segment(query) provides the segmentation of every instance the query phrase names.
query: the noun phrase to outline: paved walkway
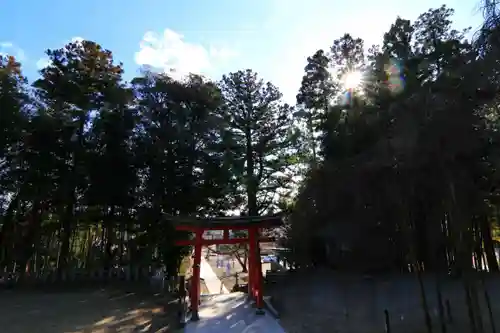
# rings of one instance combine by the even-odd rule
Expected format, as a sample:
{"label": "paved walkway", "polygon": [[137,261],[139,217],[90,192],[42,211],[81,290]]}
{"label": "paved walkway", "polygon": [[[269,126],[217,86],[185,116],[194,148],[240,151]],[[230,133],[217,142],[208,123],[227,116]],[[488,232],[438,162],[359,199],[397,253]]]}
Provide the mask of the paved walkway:
{"label": "paved walkway", "polygon": [[217,276],[210,265],[206,260],[203,255],[201,259],[200,266],[200,277],[205,280],[205,284],[210,294],[219,294],[223,293],[227,294],[228,290],[227,289],[222,282]]}
{"label": "paved walkway", "polygon": [[255,310],[246,300],[246,294],[242,293],[231,293],[212,296],[206,296],[202,298],[202,303],[199,310],[200,320],[197,322],[190,322],[185,329],[185,333],[286,333],[275,319],[268,313],[264,315],[256,315]]}

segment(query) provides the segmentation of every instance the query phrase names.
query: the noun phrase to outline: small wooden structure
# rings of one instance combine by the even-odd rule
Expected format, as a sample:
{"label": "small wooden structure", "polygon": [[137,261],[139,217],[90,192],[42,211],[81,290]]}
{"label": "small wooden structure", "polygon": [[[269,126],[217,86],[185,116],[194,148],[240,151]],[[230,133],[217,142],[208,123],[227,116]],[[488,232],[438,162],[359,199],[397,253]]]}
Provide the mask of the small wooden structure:
{"label": "small wooden structure", "polygon": [[[270,238],[265,238],[260,235],[263,228],[274,228],[282,225],[282,215],[271,215],[264,216],[223,217],[207,219],[193,218],[172,217],[166,218],[172,222],[176,230],[188,231],[194,233],[194,237],[188,240],[180,240],[175,243],[179,246],[194,246],[192,283],[190,292],[191,302],[192,320],[199,320],[198,312],[200,292],[199,288],[200,274],[201,251],[203,246],[226,244],[249,244],[248,266],[248,294],[250,299],[254,300],[256,305],[258,314],[263,314],[262,270],[259,242],[269,242],[274,241]],[[223,237],[219,239],[206,239],[202,236],[206,230],[219,230],[223,232]],[[247,231],[247,236],[239,238],[229,238],[229,230],[236,231]]]}

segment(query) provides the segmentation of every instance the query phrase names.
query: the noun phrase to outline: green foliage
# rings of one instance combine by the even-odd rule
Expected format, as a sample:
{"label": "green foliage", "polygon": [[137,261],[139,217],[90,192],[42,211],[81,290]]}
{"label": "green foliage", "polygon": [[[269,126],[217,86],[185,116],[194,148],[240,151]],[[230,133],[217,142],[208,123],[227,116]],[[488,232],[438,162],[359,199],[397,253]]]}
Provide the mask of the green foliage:
{"label": "green foliage", "polygon": [[224,139],[227,144],[231,163],[235,167],[231,170],[232,180],[246,191],[246,205],[248,215],[254,216],[267,212],[271,212],[276,209],[277,199],[276,192],[280,190],[284,191],[284,195],[288,195],[292,182],[293,170],[291,170],[293,157],[297,152],[296,148],[297,132],[293,124],[293,108],[280,102],[281,94],[277,88],[269,82],[265,83],[252,70],[245,70],[223,76],[220,86],[224,103],[221,109],[221,117],[227,129],[224,134]]}
{"label": "green foliage", "polygon": [[291,107],[280,102],[281,94],[271,83],[265,84],[251,71],[230,74],[219,84],[192,74],[183,81],[177,81],[166,75],[145,71],[128,84],[123,81],[121,65],[115,63],[111,52],[91,40],[68,44],[60,49],[47,51],[49,65],[40,71],[41,76],[29,89],[15,58],[0,58],[0,103],[2,114],[0,125],[0,214],[0,269],[10,270],[28,265],[33,272],[50,271],[55,267],[60,278],[71,267],[110,269],[119,265],[133,267],[164,264],[170,272],[175,274],[182,258],[189,254],[189,248],[175,247],[175,240],[189,236],[176,231],[164,215],[177,215],[207,217],[226,214],[232,210],[248,211],[254,215],[275,210],[282,197],[289,195],[287,179],[292,176],[287,167],[297,162],[296,135],[292,125],[293,113]]}

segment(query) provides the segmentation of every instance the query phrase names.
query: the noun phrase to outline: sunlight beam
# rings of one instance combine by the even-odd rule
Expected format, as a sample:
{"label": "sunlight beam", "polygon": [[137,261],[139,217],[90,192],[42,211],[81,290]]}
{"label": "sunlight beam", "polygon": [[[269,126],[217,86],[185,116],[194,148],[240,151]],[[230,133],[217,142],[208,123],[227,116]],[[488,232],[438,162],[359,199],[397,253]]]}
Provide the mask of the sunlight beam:
{"label": "sunlight beam", "polygon": [[350,71],[345,74],[342,79],[344,88],[348,90],[351,90],[359,88],[362,84],[363,79],[362,74],[361,72],[357,71]]}

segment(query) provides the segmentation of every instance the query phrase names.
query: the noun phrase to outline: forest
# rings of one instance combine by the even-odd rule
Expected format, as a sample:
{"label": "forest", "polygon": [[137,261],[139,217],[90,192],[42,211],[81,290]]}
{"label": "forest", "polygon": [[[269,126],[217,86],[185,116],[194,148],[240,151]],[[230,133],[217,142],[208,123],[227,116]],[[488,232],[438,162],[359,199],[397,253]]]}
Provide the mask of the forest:
{"label": "forest", "polygon": [[138,76],[126,83],[122,66],[109,50],[94,41],[85,40],[47,51],[49,63],[31,83],[22,73],[22,64],[12,56],[0,56],[0,273],[19,272],[21,280],[31,275],[52,274],[59,280],[72,270],[86,271],[119,267],[147,267],[164,265],[172,275],[187,250],[173,246],[175,240],[187,236],[175,231],[165,216],[219,217],[237,212],[252,216],[284,212],[287,218],[280,239],[298,266],[329,266],[339,269],[368,271],[407,270],[439,271],[460,274],[480,268],[495,272],[499,270],[498,256],[500,207],[500,106],[500,35],[496,5],[486,6],[484,25],[479,31],[453,29],[453,9],[444,6],[426,11],[413,21],[398,16],[377,46],[364,45],[363,40],[347,33],[308,57],[295,105],[284,103],[280,89],[250,69],[229,73],[214,81],[195,74],[178,81],[153,68],[143,68]]}

